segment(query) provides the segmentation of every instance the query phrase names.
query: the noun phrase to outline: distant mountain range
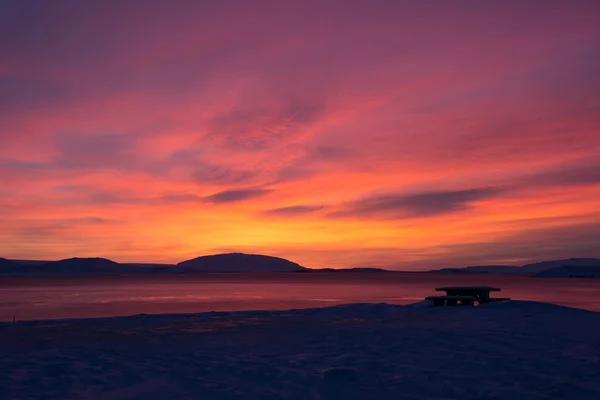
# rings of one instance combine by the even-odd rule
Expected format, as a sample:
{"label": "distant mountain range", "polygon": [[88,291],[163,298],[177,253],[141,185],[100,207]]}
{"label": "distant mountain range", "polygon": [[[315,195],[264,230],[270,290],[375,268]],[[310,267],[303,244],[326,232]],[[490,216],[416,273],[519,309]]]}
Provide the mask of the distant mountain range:
{"label": "distant mountain range", "polygon": [[565,265],[563,266],[557,267],[542,271],[531,276],[534,278],[600,278],[600,266]]}
{"label": "distant mountain range", "polygon": [[528,273],[523,271],[522,267],[517,266],[503,265],[486,265],[482,266],[470,266],[462,268],[448,268],[426,271],[430,273],[451,274],[461,274],[474,273],[478,274],[483,273],[509,274],[522,273]]}
{"label": "distant mountain range", "polygon": [[152,273],[161,269],[154,264],[122,264],[103,258],[73,258],[55,261],[15,260],[9,260],[0,258],[0,274],[11,275],[78,275],[119,274]]}
{"label": "distant mountain range", "polygon": [[[600,275],[600,259],[596,258],[568,258],[570,259],[555,260],[539,262],[520,266],[499,265],[479,266],[472,266],[461,268],[450,268],[428,271],[429,273],[452,274],[532,274],[533,277],[570,277],[567,271],[574,268],[582,268],[581,271],[586,271],[590,276],[590,272],[597,269],[597,275]],[[555,273],[546,273],[552,270],[557,270]]]}
{"label": "distant mountain range", "polygon": [[[177,264],[119,263],[103,258],[73,258],[56,261],[10,260],[0,257],[0,275],[96,275],[117,274],[121,275],[138,274],[187,274],[210,273],[263,273],[267,272],[336,273],[386,273],[399,272],[379,268],[319,269],[311,269],[282,258],[263,255],[236,253],[203,256],[181,262]],[[503,265],[471,266],[463,268],[451,268],[427,271],[427,273],[444,274],[527,274],[537,278],[556,277],[573,277],[600,278],[600,258],[571,258],[569,259],[547,261],[519,266]]]}
{"label": "distant mountain range", "polygon": [[175,265],[167,264],[119,263],[103,258],[72,258],[55,261],[9,260],[0,257],[0,275],[95,275],[118,274],[183,274],[206,273],[277,272],[296,272],[309,271],[309,269],[282,258],[269,256],[235,253],[204,256],[182,262]]}

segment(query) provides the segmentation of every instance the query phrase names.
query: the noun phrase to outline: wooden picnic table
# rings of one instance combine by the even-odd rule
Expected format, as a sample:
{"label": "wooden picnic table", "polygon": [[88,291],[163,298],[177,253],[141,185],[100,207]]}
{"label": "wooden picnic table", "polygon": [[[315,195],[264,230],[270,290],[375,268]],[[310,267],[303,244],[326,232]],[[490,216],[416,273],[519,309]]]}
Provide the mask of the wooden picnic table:
{"label": "wooden picnic table", "polygon": [[444,287],[436,288],[436,291],[445,291],[447,296],[471,296],[476,298],[480,303],[489,301],[490,297],[490,292],[495,291],[500,291],[501,289],[496,287],[488,286],[452,286],[448,287]]}
{"label": "wooden picnic table", "polygon": [[446,292],[446,296],[429,296],[424,299],[432,301],[434,305],[455,305],[459,304],[464,305],[474,305],[475,301],[480,304],[495,301],[501,301],[510,300],[510,298],[490,298],[490,292],[495,291],[500,291],[500,288],[489,286],[451,286],[449,287],[442,287],[434,289],[437,291],[442,291]]}

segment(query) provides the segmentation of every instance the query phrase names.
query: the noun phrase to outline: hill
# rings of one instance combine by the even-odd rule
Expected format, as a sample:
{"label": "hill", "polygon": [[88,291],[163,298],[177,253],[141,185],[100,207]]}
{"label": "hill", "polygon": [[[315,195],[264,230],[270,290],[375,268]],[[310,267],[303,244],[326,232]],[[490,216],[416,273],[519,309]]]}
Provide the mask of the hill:
{"label": "hill", "polygon": [[521,267],[508,265],[491,265],[487,266],[470,266],[462,268],[448,268],[436,270],[428,271],[426,272],[441,273],[445,274],[462,273],[470,273],[485,274],[489,273],[502,274],[512,274],[523,273]]}
{"label": "hill", "polygon": [[16,274],[21,273],[24,267],[23,265],[14,261],[3,258],[0,257],[0,274]]}
{"label": "hill", "polygon": [[537,274],[537,273],[559,267],[569,266],[570,267],[600,267],[600,259],[596,258],[570,258],[568,259],[554,260],[550,261],[546,261],[524,265],[522,268],[527,273]]}
{"label": "hill", "polygon": [[10,260],[0,257],[0,267],[7,266],[11,266],[17,264],[17,263],[11,260]]}
{"label": "hill", "polygon": [[558,267],[566,266],[577,267],[600,266],[600,259],[594,258],[568,258],[570,259],[553,260],[527,264],[522,266],[500,265],[478,266],[470,266],[462,268],[449,268],[426,271],[429,273],[456,274],[465,274],[469,273],[482,274],[535,274]]}
{"label": "hill", "polygon": [[51,260],[25,260],[17,259],[13,259],[9,261],[15,262],[21,265],[39,265],[51,262]]}
{"label": "hill", "polygon": [[222,254],[203,256],[178,263],[173,269],[173,273],[213,273],[226,272],[230,273],[234,272],[238,273],[247,272],[295,272],[308,270],[298,264],[285,259],[276,257],[261,255],[237,253],[230,253],[228,254]]}
{"label": "hill", "polygon": [[70,258],[57,261],[52,261],[39,265],[29,266],[29,269],[33,270],[38,273],[47,274],[67,275],[92,274],[118,274],[126,272],[120,264],[104,258]]}
{"label": "hill", "polygon": [[580,266],[564,265],[539,272],[531,276],[533,278],[600,278],[600,265],[594,266]]}

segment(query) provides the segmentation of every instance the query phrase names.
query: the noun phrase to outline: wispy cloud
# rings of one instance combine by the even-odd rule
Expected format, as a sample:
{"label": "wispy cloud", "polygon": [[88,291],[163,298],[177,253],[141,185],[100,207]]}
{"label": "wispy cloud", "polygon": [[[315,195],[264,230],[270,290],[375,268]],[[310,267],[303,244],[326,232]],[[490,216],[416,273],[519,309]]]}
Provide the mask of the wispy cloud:
{"label": "wispy cloud", "polygon": [[392,219],[405,218],[428,217],[464,210],[472,206],[473,202],[490,198],[502,193],[502,190],[495,188],[475,188],[466,190],[446,191],[436,191],[408,194],[388,194],[368,197],[351,203],[344,209],[330,213],[329,216],[334,217],[377,218],[387,218]]}
{"label": "wispy cloud", "polygon": [[298,205],[296,206],[291,206],[271,209],[264,212],[266,215],[279,216],[293,216],[309,214],[323,209],[323,206]]}
{"label": "wispy cloud", "polygon": [[[252,151],[263,150],[273,145],[273,142],[280,142],[284,140],[290,140],[290,136],[295,136],[302,132],[299,129],[315,121],[322,111],[322,106],[318,104],[300,104],[293,102],[289,105],[259,108],[255,106],[250,108],[237,108],[214,118],[211,123],[212,130],[209,137],[220,143],[226,148],[250,150]],[[286,100],[282,99],[284,105]]]}
{"label": "wispy cloud", "polygon": [[193,174],[194,179],[200,184],[214,183],[222,185],[226,185],[235,184],[248,181],[259,175],[256,171],[242,170],[238,170],[229,167],[209,164],[208,163],[198,162],[195,166],[196,170]]}
{"label": "wispy cloud", "polygon": [[595,185],[600,184],[600,164],[595,160],[583,160],[585,161],[563,163],[559,165],[554,165],[542,171],[532,174],[526,175],[525,180],[527,186],[539,187],[558,186],[576,186]]}
{"label": "wispy cloud", "polygon": [[250,188],[248,189],[239,189],[227,190],[219,192],[204,198],[204,201],[212,203],[226,203],[239,202],[255,198],[264,196],[273,191],[268,189],[254,188]]}

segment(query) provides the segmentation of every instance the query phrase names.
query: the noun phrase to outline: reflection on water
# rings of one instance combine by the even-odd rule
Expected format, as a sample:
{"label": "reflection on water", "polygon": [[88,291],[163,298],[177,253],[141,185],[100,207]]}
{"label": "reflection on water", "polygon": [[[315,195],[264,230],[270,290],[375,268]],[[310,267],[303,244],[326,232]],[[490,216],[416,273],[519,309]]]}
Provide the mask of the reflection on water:
{"label": "reflection on water", "polygon": [[0,277],[0,321],[33,319],[98,317],[152,313],[177,313],[264,309],[283,309],[317,307],[336,304],[364,302],[386,302],[396,304],[406,304],[421,300],[434,292],[434,287],[452,285],[492,285],[502,288],[501,296],[516,299],[542,301],[600,311],[600,280],[584,279],[535,279],[524,276],[506,275],[441,275],[410,273],[378,274],[224,274],[157,276],[36,277]]}

